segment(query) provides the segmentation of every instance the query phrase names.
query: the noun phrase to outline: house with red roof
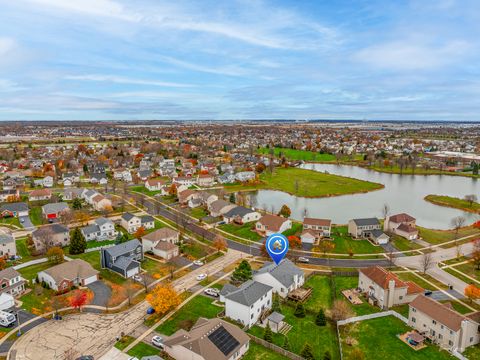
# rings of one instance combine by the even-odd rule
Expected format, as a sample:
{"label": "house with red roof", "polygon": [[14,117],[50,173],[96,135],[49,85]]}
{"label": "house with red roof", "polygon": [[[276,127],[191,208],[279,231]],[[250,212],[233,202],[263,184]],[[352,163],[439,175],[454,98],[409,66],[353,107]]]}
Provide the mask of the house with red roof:
{"label": "house with red roof", "polygon": [[396,234],[405,238],[409,240],[414,240],[418,238],[418,231],[416,228],[416,219],[413,217],[405,213],[402,213],[390,216],[387,216],[384,223],[384,231]]}
{"label": "house with red roof", "polygon": [[405,304],[407,304],[414,300],[418,295],[423,294],[424,290],[414,282],[401,280],[393,273],[379,266],[374,266],[372,267],[364,268],[359,270],[358,289],[367,296],[369,302],[373,305],[378,306],[383,309],[388,309],[394,306]]}

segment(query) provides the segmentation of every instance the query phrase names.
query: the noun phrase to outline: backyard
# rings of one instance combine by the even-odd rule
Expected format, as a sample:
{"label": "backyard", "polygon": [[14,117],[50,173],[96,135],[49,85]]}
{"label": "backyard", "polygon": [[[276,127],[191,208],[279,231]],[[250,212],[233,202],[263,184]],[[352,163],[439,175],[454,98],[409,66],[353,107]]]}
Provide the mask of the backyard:
{"label": "backyard", "polygon": [[[437,360],[448,359],[454,359],[450,354],[433,345],[428,345],[428,347],[417,351],[411,348],[396,337],[411,329],[400,320],[392,316],[362,321],[341,327],[341,337],[344,360],[355,359],[359,357],[353,357],[352,351],[356,348],[362,351],[365,359],[388,359],[392,360],[427,359],[433,359]],[[348,337],[359,343],[354,346],[350,346],[345,342]]]}
{"label": "backyard", "polygon": [[[348,232],[347,226],[337,226],[332,228],[331,237],[335,246],[333,250],[329,252],[340,254],[372,254],[381,253],[385,251],[382,247],[373,245],[371,242],[365,239],[356,240],[352,239]],[[315,247],[313,251],[322,252],[318,247]]]}
{"label": "backyard", "polygon": [[247,223],[240,225],[233,223],[225,224],[219,226],[218,228],[229,233],[237,236],[243,238],[248,239],[254,241],[258,241],[262,239],[262,236],[261,236],[253,230],[255,225],[254,223]]}

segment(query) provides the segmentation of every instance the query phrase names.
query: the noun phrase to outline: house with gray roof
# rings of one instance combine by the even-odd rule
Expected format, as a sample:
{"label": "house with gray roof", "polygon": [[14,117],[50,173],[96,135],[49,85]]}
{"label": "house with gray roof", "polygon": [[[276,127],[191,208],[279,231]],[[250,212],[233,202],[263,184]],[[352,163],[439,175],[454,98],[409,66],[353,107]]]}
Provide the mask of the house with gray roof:
{"label": "house with gray roof", "polygon": [[59,264],[39,272],[37,276],[40,282],[44,282],[48,284],[51,289],[58,291],[64,291],[76,286],[86,286],[98,280],[99,271],[95,270],[89,263],[81,259],[73,259],[73,260]]}
{"label": "house with gray roof", "polygon": [[21,294],[25,291],[25,281],[22,277],[20,273],[12,267],[9,267],[0,271],[0,294],[6,293],[11,295],[15,297]]}
{"label": "house with gray roof", "polygon": [[28,216],[29,212],[29,209],[27,204],[23,202],[17,202],[13,203],[10,203],[2,204],[0,208],[0,213],[2,217],[13,217]]}
{"label": "house with gray roof", "polygon": [[214,201],[208,205],[208,210],[210,211],[210,215],[214,217],[221,216],[237,206],[237,205],[234,204],[221,199],[217,199],[219,200]]}
{"label": "house with gray roof", "polygon": [[373,240],[372,241],[377,244],[386,244],[389,240],[389,236],[384,233],[381,229],[381,224],[377,218],[364,218],[360,219],[353,219],[349,221],[348,226],[348,232],[352,237],[357,239],[361,238]]}
{"label": "house with gray roof", "polygon": [[253,280],[267,285],[272,287],[274,292],[281,296],[283,298],[287,297],[290,292],[302,286],[305,280],[304,276],[304,272],[288,259],[283,259],[278,265],[272,262],[266,264],[260,269],[254,272],[253,276]]}
{"label": "house with gray roof", "polygon": [[225,302],[225,315],[231,319],[241,323],[248,328],[256,324],[258,320],[265,316],[272,307],[272,293],[273,287],[253,280],[249,280],[237,288],[231,285],[226,285],[222,290],[223,293],[222,298]]}
{"label": "house with gray roof", "polygon": [[125,278],[129,278],[139,273],[140,271],[140,264],[144,257],[142,247],[142,245],[139,240],[135,239],[128,241],[109,248],[105,248],[101,250],[101,267],[116,272]]}
{"label": "house with gray roof", "polygon": [[248,208],[241,206],[237,206],[223,214],[223,220],[227,223],[236,222],[234,223],[242,224],[250,222],[258,221],[261,217],[260,213]]}
{"label": "house with gray roof", "polygon": [[17,254],[16,249],[16,245],[14,237],[12,236],[13,235],[0,233],[0,257],[4,258],[5,257],[12,258],[10,257],[15,257]]}
{"label": "house with gray roof", "polygon": [[43,206],[42,207],[42,215],[47,219],[54,219],[58,218],[63,212],[71,211],[70,210],[67,203],[63,202],[59,202],[57,203],[50,203]]}
{"label": "house with gray roof", "polygon": [[110,220],[104,217],[99,218],[95,219],[93,223],[82,228],[81,227],[81,232],[84,237],[87,241],[97,241],[112,240],[116,238],[119,232],[115,230],[115,224]]}
{"label": "house with gray roof", "polygon": [[69,228],[61,224],[55,223],[50,225],[40,227],[32,232],[32,238],[35,247],[38,252],[44,252],[50,248],[55,246],[62,247],[67,246],[70,242],[70,233]]}

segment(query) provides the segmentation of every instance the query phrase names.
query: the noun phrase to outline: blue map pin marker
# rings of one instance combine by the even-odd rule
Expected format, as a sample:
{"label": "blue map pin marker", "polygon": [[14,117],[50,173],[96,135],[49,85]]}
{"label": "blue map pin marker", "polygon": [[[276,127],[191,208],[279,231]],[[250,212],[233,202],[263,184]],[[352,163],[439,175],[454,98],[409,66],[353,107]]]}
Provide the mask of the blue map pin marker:
{"label": "blue map pin marker", "polygon": [[267,238],[265,246],[267,251],[274,262],[278,265],[285,256],[287,252],[289,247],[289,243],[287,239],[283,234],[276,233],[271,235]]}

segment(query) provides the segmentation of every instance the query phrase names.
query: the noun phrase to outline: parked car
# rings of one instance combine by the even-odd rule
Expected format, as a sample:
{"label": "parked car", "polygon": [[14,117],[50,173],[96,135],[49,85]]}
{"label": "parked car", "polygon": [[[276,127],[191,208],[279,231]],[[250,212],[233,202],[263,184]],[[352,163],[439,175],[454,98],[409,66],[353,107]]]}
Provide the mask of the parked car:
{"label": "parked car", "polygon": [[91,355],[84,355],[79,357],[75,360],[94,360],[94,357]]}
{"label": "parked car", "polygon": [[433,292],[430,290],[425,290],[424,293],[425,296],[429,296],[432,295]]}
{"label": "parked car", "polygon": [[135,275],[133,276],[133,280],[139,282],[143,282],[143,280],[142,276],[137,274],[138,275]]}
{"label": "parked car", "polygon": [[199,266],[205,265],[203,264],[205,263],[199,260],[195,260],[194,262],[193,260],[193,264]]}
{"label": "parked car", "polygon": [[154,314],[155,313],[155,309],[151,307],[149,307],[146,312],[148,315]]}
{"label": "parked car", "polygon": [[164,347],[163,342],[163,338],[161,336],[155,335],[152,339],[152,341],[151,341],[153,345],[161,349],[165,348]]}
{"label": "parked car", "polygon": [[218,297],[219,295],[219,291],[216,289],[212,288],[208,288],[204,290],[204,293],[211,296]]}
{"label": "parked car", "polygon": [[199,281],[203,280],[207,278],[207,274],[203,273],[198,275],[197,274],[196,280]]}
{"label": "parked car", "polygon": [[298,262],[303,263],[309,263],[309,259],[305,257],[299,257],[298,260]]}

